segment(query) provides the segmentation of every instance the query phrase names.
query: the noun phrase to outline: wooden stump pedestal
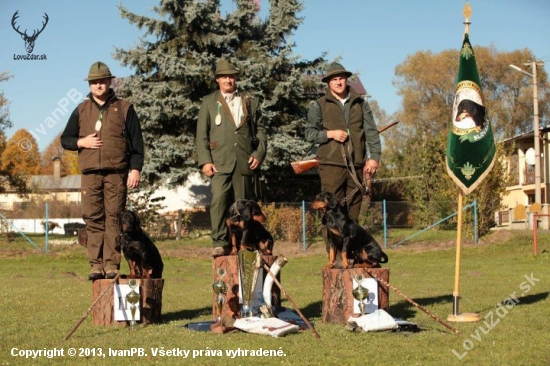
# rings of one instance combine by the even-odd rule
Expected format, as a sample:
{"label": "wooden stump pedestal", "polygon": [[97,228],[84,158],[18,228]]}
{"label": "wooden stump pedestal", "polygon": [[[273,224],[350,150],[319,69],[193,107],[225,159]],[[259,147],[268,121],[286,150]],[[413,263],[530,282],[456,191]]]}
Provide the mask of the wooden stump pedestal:
{"label": "wooden stump pedestal", "polygon": [[[354,312],[354,299],[352,294],[353,288],[353,279],[357,274],[361,274],[365,278],[374,278],[365,269],[361,268],[339,269],[331,269],[323,268],[322,274],[323,284],[322,322],[326,323],[347,323],[348,319]],[[378,308],[388,310],[389,304],[389,288],[378,282]],[[369,268],[374,274],[389,283],[389,269],[385,268]]]}
{"label": "wooden stump pedestal", "polygon": [[[142,324],[159,323],[161,319],[162,298],[162,294],[164,283],[164,279],[139,279],[139,291],[141,300],[140,307],[141,320]],[[127,321],[116,321],[114,318],[114,286],[112,286],[98,302],[93,309],[92,316],[94,325],[126,325]],[[106,279],[102,280],[95,280],[93,283],[93,301],[95,301],[104,290],[111,285],[113,280]],[[117,283],[123,285],[128,284],[129,279],[119,279]]]}
{"label": "wooden stump pedestal", "polygon": [[[226,270],[226,273],[223,279],[227,286],[227,293],[225,296],[225,302],[222,311],[222,315],[227,315],[234,318],[240,314],[240,307],[238,294],[239,292],[239,275],[238,256],[234,255],[230,256],[222,256],[214,258],[212,262],[212,273],[213,283],[218,280],[217,269],[222,268]],[[280,290],[275,283],[271,289],[272,297],[272,307],[278,307],[281,305],[281,295]],[[216,299],[217,295],[212,290],[212,312],[214,321],[217,318],[218,314]],[[275,261],[277,257],[275,256],[261,256],[269,268]],[[266,276],[271,276],[263,269],[263,279],[265,280]],[[280,273],[276,276],[280,283]],[[259,277],[257,281],[261,281]]]}

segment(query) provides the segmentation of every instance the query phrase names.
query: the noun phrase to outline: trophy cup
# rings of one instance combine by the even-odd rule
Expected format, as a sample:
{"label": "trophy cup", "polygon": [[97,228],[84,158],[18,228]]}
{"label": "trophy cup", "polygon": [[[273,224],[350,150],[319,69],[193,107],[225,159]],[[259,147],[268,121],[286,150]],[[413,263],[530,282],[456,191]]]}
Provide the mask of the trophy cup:
{"label": "trophy cup", "polygon": [[363,279],[364,279],[363,275],[359,274],[358,274],[354,276],[354,278],[358,285],[357,286],[352,292],[353,297],[357,300],[359,301],[360,316],[364,315],[365,309],[365,304],[363,303],[363,299],[368,298],[368,289],[362,286]]}
{"label": "trophy cup", "polygon": [[261,254],[257,251],[242,250],[238,253],[240,272],[240,284],[243,304],[241,310],[241,317],[249,317],[253,316],[252,305],[253,296],[257,281],[261,260]]}
{"label": "trophy cup", "polygon": [[126,298],[127,302],[131,304],[130,311],[131,309],[131,320],[130,327],[135,327],[137,324],[135,318],[136,309],[136,305],[139,301],[140,300],[140,296],[135,290],[135,289],[138,285],[138,283],[136,279],[130,279],[128,285],[130,287],[131,291],[127,294],[126,293]]}
{"label": "trophy cup", "polygon": [[227,284],[222,280],[226,273],[226,270],[222,268],[217,268],[217,274],[220,278],[212,284],[213,291],[216,295],[217,313],[217,321],[220,321],[222,313],[224,302],[225,304],[224,296],[227,292]]}

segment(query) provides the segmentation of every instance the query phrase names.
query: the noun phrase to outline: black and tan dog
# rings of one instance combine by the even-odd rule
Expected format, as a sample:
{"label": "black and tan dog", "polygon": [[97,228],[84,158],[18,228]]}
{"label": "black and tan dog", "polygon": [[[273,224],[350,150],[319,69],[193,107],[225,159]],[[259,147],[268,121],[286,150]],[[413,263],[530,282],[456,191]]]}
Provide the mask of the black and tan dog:
{"label": "black and tan dog", "polygon": [[345,207],[341,205],[333,194],[326,192],[322,192],[315,197],[311,207],[316,210],[320,210],[324,213],[322,219],[322,223],[327,227],[327,236],[330,246],[328,268],[333,268],[336,258],[336,253],[340,251],[342,260],[342,266],[345,268],[349,267],[348,259],[353,258],[355,267],[380,267],[379,263],[388,263],[388,258],[374,238],[362,227],[350,219],[346,212]]}
{"label": "black and tan dog", "polygon": [[266,218],[257,202],[250,200],[241,199],[234,202],[230,207],[229,212],[229,216],[226,220],[227,225],[232,248],[230,255],[236,255],[240,249],[259,250],[263,255],[271,255],[273,250],[274,241],[272,236],[265,228],[262,223],[266,221]]}
{"label": "black and tan dog", "polygon": [[467,118],[471,118],[475,124],[476,127],[479,131],[482,130],[486,121],[485,118],[486,111],[485,107],[473,101],[467,99],[463,99],[459,104],[457,108],[457,114],[455,118],[455,122],[460,122]]}
{"label": "black and tan dog", "polygon": [[139,217],[136,213],[132,211],[124,210],[118,214],[119,235],[117,238],[117,244],[122,252],[129,266],[129,278],[151,279],[158,278],[162,278],[163,264],[160,253],[153,242],[142,229]]}

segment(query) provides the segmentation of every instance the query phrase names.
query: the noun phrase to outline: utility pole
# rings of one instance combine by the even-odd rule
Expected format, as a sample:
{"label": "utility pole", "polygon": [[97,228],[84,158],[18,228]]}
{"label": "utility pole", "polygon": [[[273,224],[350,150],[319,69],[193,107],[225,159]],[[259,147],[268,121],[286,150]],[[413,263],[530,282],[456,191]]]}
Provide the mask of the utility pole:
{"label": "utility pole", "polygon": [[[510,67],[532,77],[533,93],[533,106],[534,110],[533,117],[534,138],[535,160],[535,202],[542,204],[548,202],[542,202],[541,195],[541,172],[540,149],[540,129],[539,124],[538,99],[537,66],[544,66],[544,61],[532,61],[530,62],[524,63],[524,66],[531,67],[532,73],[527,72],[520,68],[514,65],[510,65]],[[545,190],[545,198],[547,195],[546,188]]]}
{"label": "utility pole", "polygon": [[[533,97],[534,115],[533,117],[534,131],[535,167],[535,202],[542,204],[541,189],[541,172],[540,149],[540,130],[539,123],[538,100],[538,92],[537,69],[537,65],[541,66],[545,63],[541,62],[533,61],[529,63],[524,63],[524,66],[531,66],[532,72]],[[546,197],[546,191],[545,194]]]}

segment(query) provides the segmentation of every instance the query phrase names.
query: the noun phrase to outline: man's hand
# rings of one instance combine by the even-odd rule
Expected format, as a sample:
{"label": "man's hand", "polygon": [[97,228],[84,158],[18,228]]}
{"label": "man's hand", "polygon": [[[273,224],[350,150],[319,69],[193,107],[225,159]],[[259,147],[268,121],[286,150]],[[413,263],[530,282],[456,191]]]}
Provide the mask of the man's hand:
{"label": "man's hand", "polygon": [[260,166],[260,161],[253,157],[250,157],[248,161],[249,167],[251,170],[255,170],[256,169]]}
{"label": "man's hand", "polygon": [[346,131],[340,130],[330,130],[328,131],[327,132],[327,137],[330,139],[334,139],[334,140],[339,142],[342,143],[346,141],[348,137],[348,133]]}
{"label": "man's hand", "polygon": [[377,171],[379,164],[376,160],[370,159],[365,163],[365,165],[363,168],[363,174],[365,174],[374,175]]}
{"label": "man's hand", "polygon": [[133,189],[138,187],[140,182],[140,171],[136,169],[131,169],[133,170],[130,170],[127,180],[127,186],[129,189]]}
{"label": "man's hand", "polygon": [[202,170],[203,174],[204,174],[208,177],[210,177],[217,173],[218,171],[213,163],[207,163],[203,165]]}
{"label": "man's hand", "polygon": [[77,148],[95,149],[99,149],[102,145],[103,144],[101,139],[97,137],[97,133],[93,133],[93,134],[88,135],[81,139],[77,140]]}

